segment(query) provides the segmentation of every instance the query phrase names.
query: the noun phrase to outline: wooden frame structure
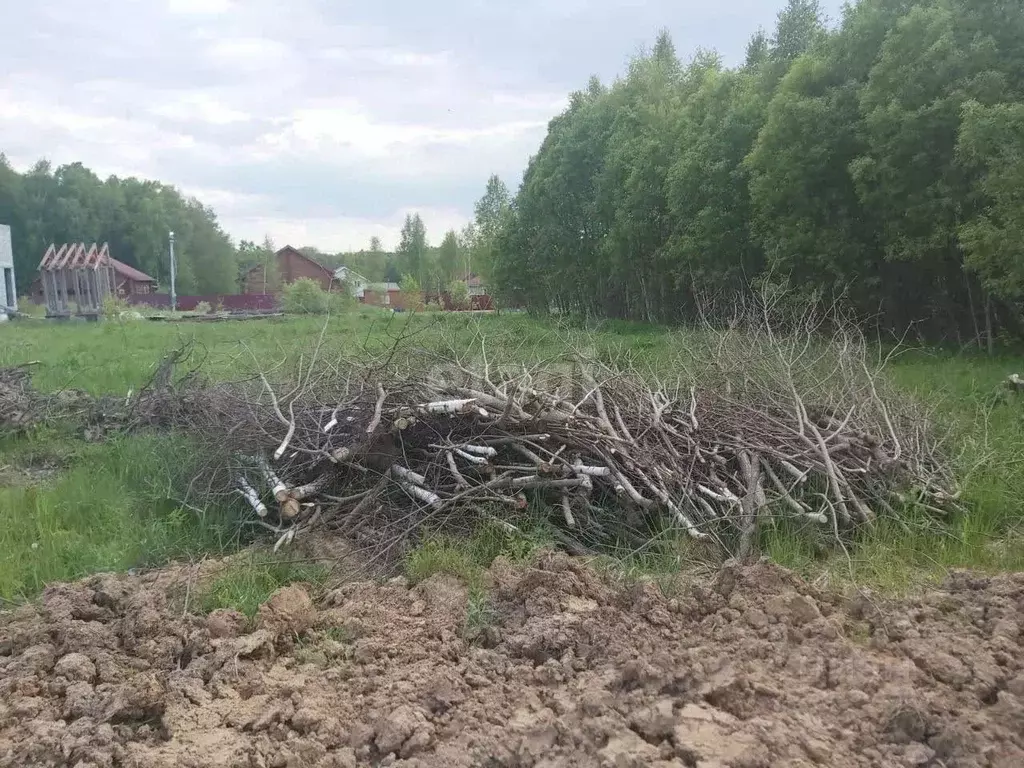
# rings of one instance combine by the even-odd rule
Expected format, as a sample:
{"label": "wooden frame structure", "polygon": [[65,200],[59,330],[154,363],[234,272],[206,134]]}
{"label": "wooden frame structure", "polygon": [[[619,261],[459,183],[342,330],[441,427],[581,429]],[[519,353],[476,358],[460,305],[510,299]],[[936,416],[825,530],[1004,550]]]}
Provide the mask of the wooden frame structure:
{"label": "wooden frame structure", "polygon": [[[95,243],[88,247],[83,243],[62,244],[59,248],[53,243],[49,246],[39,266],[40,276],[45,300],[47,317],[67,318],[73,315],[95,320],[102,314],[104,301],[115,292],[115,275],[107,243],[99,246]],[[76,308],[72,313],[72,302]]]}

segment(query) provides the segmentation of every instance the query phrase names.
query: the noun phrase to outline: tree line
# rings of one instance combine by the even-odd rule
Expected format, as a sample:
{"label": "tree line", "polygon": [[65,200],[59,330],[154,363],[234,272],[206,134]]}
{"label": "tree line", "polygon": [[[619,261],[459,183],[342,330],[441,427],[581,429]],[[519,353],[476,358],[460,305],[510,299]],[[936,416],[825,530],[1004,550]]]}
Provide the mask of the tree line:
{"label": "tree line", "polygon": [[[22,290],[27,290],[48,244],[70,242],[108,242],[115,258],[154,276],[165,291],[169,283],[169,232],[175,232],[176,288],[179,295],[234,293],[242,288],[247,271],[259,265],[268,268],[268,284],[274,285],[274,255],[278,247],[268,235],[261,243],[242,239],[236,247],[220,226],[213,210],[194,198],[186,198],[176,188],[158,182],[112,176],[104,180],[78,162],[55,168],[43,159],[24,174],[18,173],[0,152],[0,223],[11,225],[16,270]],[[497,176],[489,180],[486,193],[476,207],[475,218],[460,231],[449,230],[434,247],[428,242],[426,228],[419,213],[407,215],[397,249],[387,252],[378,237],[372,238],[368,249],[352,252],[330,253],[306,245],[299,250],[327,267],[347,266],[373,282],[411,281],[429,291],[445,291],[453,281],[462,281],[470,273],[483,274],[490,270],[498,224],[510,206],[511,195]]]}
{"label": "tree line", "polygon": [[0,153],[0,222],[11,226],[15,268],[22,291],[27,289],[46,249],[51,243],[78,242],[108,242],[114,257],[149,274],[165,286],[169,284],[169,231],[174,231],[177,262],[176,289],[181,294],[234,293],[237,283],[235,246],[218,224],[214,211],[196,199],[184,197],[173,187],[156,182],[112,176],[103,181],[79,162],[54,168],[46,161],[40,161],[24,174],[17,173]]}
{"label": "tree line", "polygon": [[[416,290],[422,289],[432,293],[448,290],[454,282],[463,282],[472,274],[488,280],[492,272],[496,258],[497,239],[512,204],[512,197],[506,185],[498,176],[492,175],[487,182],[484,195],[475,203],[473,219],[460,230],[448,229],[436,245],[430,243],[425,223],[419,213],[407,213],[401,230],[399,243],[393,251],[385,251],[379,237],[372,237],[368,249],[330,254],[311,247],[299,248],[302,252],[328,267],[346,266],[371,281],[402,283]],[[243,240],[239,249],[240,264],[254,265],[274,250],[268,239],[262,247]]]}
{"label": "tree line", "polygon": [[863,0],[847,6],[837,27],[828,29],[817,0],[789,0],[772,35],[761,31],[752,38],[741,66],[727,67],[715,51],[699,50],[683,65],[666,32],[609,87],[592,77],[586,88],[571,95],[567,109],[553,120],[495,237],[494,278],[501,296],[535,310],[668,322],[692,320],[708,300],[784,284],[788,296],[801,303],[843,301],[863,317],[893,332],[915,327],[922,335],[963,341],[1022,330],[1019,308],[1024,295],[1024,8],[1018,0]]}

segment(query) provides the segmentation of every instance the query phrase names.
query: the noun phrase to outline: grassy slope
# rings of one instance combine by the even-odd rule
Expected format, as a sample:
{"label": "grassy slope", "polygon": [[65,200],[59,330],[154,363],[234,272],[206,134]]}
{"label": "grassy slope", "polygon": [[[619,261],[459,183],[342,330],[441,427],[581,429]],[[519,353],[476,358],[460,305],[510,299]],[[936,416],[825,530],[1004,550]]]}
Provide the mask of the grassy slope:
{"label": "grassy slope", "polygon": [[[0,546],[7,556],[0,568],[0,595],[9,599],[32,594],[48,581],[75,577],[100,569],[124,569],[236,546],[239,540],[226,512],[200,524],[194,511],[181,508],[169,495],[175,473],[188,472],[187,451],[169,437],[127,438],[108,446],[89,446],[69,437],[43,431],[28,439],[0,441]],[[855,578],[895,589],[951,566],[1024,569],[1024,546],[1019,528],[1024,512],[1024,451],[1024,403],[993,404],[993,395],[1007,374],[1024,367],[1019,360],[915,355],[896,360],[891,373],[899,385],[937,404],[937,417],[951,422],[972,515],[954,524],[954,536],[935,537],[928,527],[882,528],[866,536],[850,561],[824,559],[803,541],[776,530],[765,531],[764,546],[775,559],[809,573],[827,572],[845,577],[851,564]],[[208,374],[225,378],[241,375],[256,356],[265,366],[308,353],[324,328],[317,319],[275,319],[247,322],[161,324],[140,322],[56,326],[38,321],[4,327],[0,366],[39,360],[34,372],[36,386],[50,391],[72,386],[95,393],[125,393],[146,384],[163,353],[193,339]],[[550,328],[522,316],[502,317],[386,318],[366,311],[333,318],[323,334],[323,354],[388,343],[406,322],[428,346],[444,336],[466,344],[482,332],[494,357],[537,358],[557,356],[561,348]],[[685,346],[685,336],[639,325],[608,323],[596,334],[578,338],[585,351],[605,357],[629,356],[658,367]],[[43,485],[13,482],[3,468],[58,463],[66,467]]]}

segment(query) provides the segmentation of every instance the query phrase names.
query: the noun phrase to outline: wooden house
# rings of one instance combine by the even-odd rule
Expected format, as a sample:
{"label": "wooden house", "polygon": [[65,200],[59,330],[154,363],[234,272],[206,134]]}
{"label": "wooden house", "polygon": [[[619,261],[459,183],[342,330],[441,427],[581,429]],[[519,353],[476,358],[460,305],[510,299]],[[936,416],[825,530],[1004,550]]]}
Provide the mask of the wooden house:
{"label": "wooden house", "polygon": [[101,313],[104,300],[112,295],[129,300],[134,296],[153,294],[156,289],[157,280],[145,273],[112,257],[107,244],[87,246],[83,243],[65,243],[59,247],[54,243],[49,246],[40,264],[39,275],[30,286],[30,294],[35,302],[46,304],[48,317],[69,317],[72,313],[93,318]]}
{"label": "wooden house", "polygon": [[66,318],[73,314],[95,320],[102,312],[104,301],[115,291],[115,278],[107,244],[100,247],[95,244],[87,248],[84,243],[65,243],[58,248],[54,243],[49,246],[39,266],[39,284],[45,302],[47,317]]}
{"label": "wooden house", "polygon": [[282,287],[303,278],[311,279],[318,283],[324,291],[330,291],[334,280],[334,272],[291,246],[286,246],[274,254],[274,264],[277,270],[277,276],[267,274],[268,267],[264,265],[253,266],[245,275],[243,282],[243,294],[271,294],[279,292]]}
{"label": "wooden house", "polygon": [[392,282],[384,282],[380,283],[370,283],[364,286],[360,302],[367,305],[387,308],[395,310],[401,310],[408,309],[403,293],[398,283]]}
{"label": "wooden house", "polygon": [[115,273],[115,289],[118,296],[124,298],[139,295],[146,295],[155,292],[157,283],[156,279],[137,269],[116,259],[111,256],[110,261]]}

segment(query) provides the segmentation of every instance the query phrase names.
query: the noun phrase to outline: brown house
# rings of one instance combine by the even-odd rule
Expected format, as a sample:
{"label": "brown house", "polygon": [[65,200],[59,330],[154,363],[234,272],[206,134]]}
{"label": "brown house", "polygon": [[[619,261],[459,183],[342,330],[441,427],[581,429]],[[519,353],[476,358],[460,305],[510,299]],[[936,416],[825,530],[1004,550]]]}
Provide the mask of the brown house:
{"label": "brown house", "polygon": [[243,294],[265,294],[278,292],[282,286],[292,283],[301,278],[308,278],[318,282],[324,291],[330,291],[335,276],[332,271],[290,246],[286,246],[274,254],[274,259],[278,273],[276,282],[273,275],[267,276],[267,267],[260,265],[251,268],[245,275],[243,283]]}
{"label": "brown house", "polygon": [[359,296],[360,302],[368,305],[400,310],[408,309],[402,292],[398,283],[390,282],[370,283],[364,286]]}
{"label": "brown house", "polygon": [[115,288],[117,295],[123,297],[132,295],[149,294],[155,291],[157,281],[150,276],[131,266],[111,257],[110,262],[115,274]]}

